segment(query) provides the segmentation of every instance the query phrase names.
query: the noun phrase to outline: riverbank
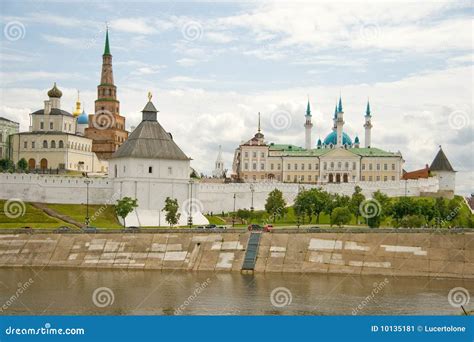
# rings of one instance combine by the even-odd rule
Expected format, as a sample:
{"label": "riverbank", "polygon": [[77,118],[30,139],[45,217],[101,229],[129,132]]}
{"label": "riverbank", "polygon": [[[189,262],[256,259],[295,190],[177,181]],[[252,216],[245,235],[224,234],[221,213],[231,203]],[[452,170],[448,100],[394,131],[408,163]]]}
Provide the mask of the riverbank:
{"label": "riverbank", "polygon": [[[255,273],[315,273],[405,276],[420,276],[474,279],[474,233],[470,232],[390,232],[354,232],[348,230],[340,232],[285,232],[263,233],[260,240],[254,269]],[[104,268],[203,271],[241,271],[248,244],[250,233],[245,231],[200,232],[192,231],[182,232],[167,231],[153,233],[125,234],[0,234],[0,267],[25,267]]]}

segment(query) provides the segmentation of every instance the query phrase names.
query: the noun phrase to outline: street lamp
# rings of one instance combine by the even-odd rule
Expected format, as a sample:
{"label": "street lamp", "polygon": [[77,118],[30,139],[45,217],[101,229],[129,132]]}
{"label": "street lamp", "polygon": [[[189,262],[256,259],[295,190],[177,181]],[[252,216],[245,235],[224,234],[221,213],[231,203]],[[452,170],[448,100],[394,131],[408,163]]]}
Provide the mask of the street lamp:
{"label": "street lamp", "polygon": [[250,185],[251,197],[251,205],[250,209],[252,213],[254,210],[254,190],[255,192],[254,185],[252,184]]}
{"label": "street lamp", "polygon": [[236,195],[234,192],[233,197],[233,211],[232,224],[233,229],[235,225],[236,206]]}
{"label": "street lamp", "polygon": [[84,182],[86,185],[86,215],[85,222],[86,226],[89,226],[90,222],[89,213],[89,185],[91,182],[91,180],[87,179],[85,179]]}
{"label": "street lamp", "polygon": [[192,189],[192,181],[190,178],[189,183],[189,192],[188,209],[188,225],[190,229],[192,226]]}

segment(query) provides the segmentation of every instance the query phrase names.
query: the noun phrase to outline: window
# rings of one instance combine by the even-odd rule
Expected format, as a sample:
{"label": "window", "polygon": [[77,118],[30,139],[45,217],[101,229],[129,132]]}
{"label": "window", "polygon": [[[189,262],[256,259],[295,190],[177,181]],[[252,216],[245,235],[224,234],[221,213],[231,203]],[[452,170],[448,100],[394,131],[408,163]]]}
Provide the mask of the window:
{"label": "window", "polygon": [[323,164],[323,169],[326,170],[327,168],[327,164],[325,161]]}
{"label": "window", "polygon": [[40,129],[44,129],[44,122],[40,122]]}
{"label": "window", "polygon": [[69,131],[72,131],[72,128],[70,123],[69,126]]}
{"label": "window", "polygon": [[308,164],[308,170],[311,170],[312,168],[312,164]]}
{"label": "window", "polygon": [[304,181],[304,175],[301,176],[301,181]]}
{"label": "window", "polygon": [[376,176],[376,181],[380,181],[380,176]]}
{"label": "window", "polygon": [[337,165],[338,169],[339,171],[342,167],[342,163],[340,162],[338,162],[338,167]]}
{"label": "window", "polygon": [[126,166],[123,166],[123,173],[127,172],[126,171]]}
{"label": "window", "polygon": [[245,158],[248,158],[248,153],[247,150],[244,154]]}
{"label": "window", "polygon": [[345,162],[345,170],[348,170],[349,168],[349,162]]}
{"label": "window", "polygon": [[287,181],[290,181],[290,175],[287,175]]}
{"label": "window", "polygon": [[291,170],[291,164],[288,163],[287,165],[287,169],[290,170]]}
{"label": "window", "polygon": [[274,170],[274,164],[272,164],[274,163],[270,164],[270,170]]}
{"label": "window", "polygon": [[373,168],[371,163],[369,163],[369,170],[372,170]]}
{"label": "window", "polygon": [[44,140],[43,143],[43,148],[48,148],[48,144],[46,140]]}
{"label": "window", "polygon": [[334,162],[331,162],[330,164],[330,168],[333,169],[334,167]]}
{"label": "window", "polygon": [[373,180],[371,175],[370,177],[369,175],[369,181],[372,181]]}
{"label": "window", "polygon": [[392,168],[393,172],[395,169],[395,165],[396,164],[392,163]]}
{"label": "window", "polygon": [[260,166],[260,170],[264,170],[265,168],[265,167],[264,163],[261,163]]}
{"label": "window", "polygon": [[56,148],[56,143],[53,139],[53,141],[51,141],[51,148]]}
{"label": "window", "polygon": [[65,132],[67,128],[67,124],[65,123],[64,123],[64,130]]}
{"label": "window", "polygon": [[168,175],[172,175],[173,174],[173,170],[172,167],[168,167]]}
{"label": "window", "polygon": [[352,167],[353,170],[357,169],[356,168],[356,162],[353,162]]}
{"label": "window", "polygon": [[318,170],[319,168],[319,164],[315,164],[315,170]]}
{"label": "window", "polygon": [[153,168],[154,167],[150,166],[148,168],[148,173],[151,174],[153,173]]}
{"label": "window", "polygon": [[298,170],[298,166],[295,162],[294,166],[294,170]]}
{"label": "window", "polygon": [[53,128],[53,122],[50,122],[49,125],[50,130],[54,129]]}
{"label": "window", "polygon": [[62,140],[60,140],[58,144],[59,149],[60,148],[64,148],[64,144]]}
{"label": "window", "polygon": [[252,177],[255,182],[256,180],[256,175],[252,175],[254,176]]}
{"label": "window", "polygon": [[388,164],[384,163],[384,170],[387,171],[388,169]]}
{"label": "window", "polygon": [[28,145],[26,140],[25,142],[24,140],[24,148],[27,148],[27,144]]}
{"label": "window", "polygon": [[301,166],[301,170],[304,170],[304,164],[302,162]]}
{"label": "window", "polygon": [[261,152],[261,157],[264,158],[265,158],[265,153],[263,152]]}
{"label": "window", "polygon": [[366,166],[364,162],[362,165],[362,170],[365,170],[366,168]]}
{"label": "window", "polygon": [[281,165],[279,164],[277,164],[277,170],[280,170],[281,169]]}
{"label": "window", "polygon": [[376,169],[379,170],[380,170],[380,165],[378,162],[376,165]]}
{"label": "window", "polygon": [[257,164],[255,163],[252,164],[252,169],[255,170],[257,169]]}
{"label": "window", "polygon": [[388,177],[386,176],[384,176],[384,181],[387,181],[388,179]]}
{"label": "window", "polygon": [[257,153],[254,151],[252,155],[253,155],[253,158],[256,158],[257,157]]}
{"label": "window", "polygon": [[244,169],[247,170],[248,170],[248,163],[245,163],[244,165]]}
{"label": "window", "polygon": [[308,181],[311,182],[312,178],[312,177],[310,174],[308,177]]}
{"label": "window", "polygon": [[34,140],[31,144],[31,146],[34,150],[35,146],[35,144]]}
{"label": "window", "polygon": [[363,181],[365,181],[365,176],[362,176],[361,179]]}
{"label": "window", "polygon": [[4,134],[0,133],[0,142],[3,142],[3,135]]}
{"label": "window", "polygon": [[391,176],[391,180],[394,181],[395,181],[395,176]]}

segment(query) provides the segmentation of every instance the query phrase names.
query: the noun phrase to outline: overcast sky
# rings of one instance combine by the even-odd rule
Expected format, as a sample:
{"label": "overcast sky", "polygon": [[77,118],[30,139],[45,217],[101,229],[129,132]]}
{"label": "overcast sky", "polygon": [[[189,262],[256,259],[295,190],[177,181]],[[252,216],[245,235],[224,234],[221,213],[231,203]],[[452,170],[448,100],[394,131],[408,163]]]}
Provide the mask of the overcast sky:
{"label": "overcast sky", "polygon": [[87,112],[92,113],[100,72],[106,21],[110,28],[110,45],[122,114],[127,118],[127,127],[139,125],[148,90],[153,93],[153,101],[160,112],[158,119],[192,160],[192,166],[201,172],[211,173],[219,145],[222,145],[226,168],[231,169],[233,151],[242,140],[248,140],[256,131],[258,111],[262,113],[262,129],[268,142],[304,145],[304,115],[308,95],[312,106],[313,122],[313,142],[324,138],[331,130],[335,102],[341,93],[345,115],[345,130],[353,139],[357,133],[363,143],[363,117],[368,97],[372,107],[372,145],[386,150],[402,152],[407,170],[417,169],[431,163],[441,144],[457,172],[457,191],[465,194],[473,192],[473,98],[472,2],[432,2],[408,1],[336,2],[203,2],[153,3],[149,1],[76,1],[2,1],[0,7],[2,30],[0,62],[0,115],[19,122],[23,131],[28,129],[30,112],[42,108],[48,90],[55,81],[63,92],[62,108],[72,112],[78,88]]}

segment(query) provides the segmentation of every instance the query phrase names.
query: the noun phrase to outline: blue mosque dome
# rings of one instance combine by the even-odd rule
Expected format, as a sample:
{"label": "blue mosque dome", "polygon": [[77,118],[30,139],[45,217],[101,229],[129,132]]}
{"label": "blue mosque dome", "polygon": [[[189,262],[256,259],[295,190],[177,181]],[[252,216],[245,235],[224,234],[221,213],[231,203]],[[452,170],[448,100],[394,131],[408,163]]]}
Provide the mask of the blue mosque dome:
{"label": "blue mosque dome", "polygon": [[[324,140],[324,145],[337,145],[337,133],[336,131],[332,131]],[[352,145],[352,141],[350,137],[344,132],[343,133],[343,145]]]}
{"label": "blue mosque dome", "polygon": [[88,124],[88,117],[87,113],[83,110],[82,114],[78,116],[77,123],[78,124]]}
{"label": "blue mosque dome", "polygon": [[354,142],[356,144],[360,143],[359,138],[360,137],[356,136]]}

